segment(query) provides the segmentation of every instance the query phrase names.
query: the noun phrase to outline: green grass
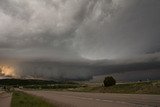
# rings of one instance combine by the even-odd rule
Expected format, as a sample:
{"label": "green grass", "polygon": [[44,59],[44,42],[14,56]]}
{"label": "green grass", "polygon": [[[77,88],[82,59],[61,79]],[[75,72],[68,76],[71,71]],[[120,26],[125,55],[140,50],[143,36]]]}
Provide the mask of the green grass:
{"label": "green grass", "polygon": [[149,82],[145,82],[135,83],[119,84],[112,86],[109,87],[95,86],[94,87],[92,86],[83,87],[77,88],[71,91],[87,92],[94,92],[109,93],[119,93],[134,94],[160,94],[160,81],[151,81]]}
{"label": "green grass", "polygon": [[27,94],[23,92],[18,91],[14,91],[16,92],[13,92],[12,96],[11,107],[55,107],[55,106],[43,99],[38,97]]}

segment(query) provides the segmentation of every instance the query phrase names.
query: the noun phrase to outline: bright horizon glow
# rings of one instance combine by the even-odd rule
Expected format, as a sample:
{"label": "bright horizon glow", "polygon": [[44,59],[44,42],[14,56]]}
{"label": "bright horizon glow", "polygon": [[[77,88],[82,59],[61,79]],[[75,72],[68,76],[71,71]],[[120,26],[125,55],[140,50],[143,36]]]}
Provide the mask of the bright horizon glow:
{"label": "bright horizon glow", "polygon": [[15,77],[16,76],[14,67],[6,65],[2,65],[4,66],[0,66],[1,72],[2,75],[6,76],[10,76]]}

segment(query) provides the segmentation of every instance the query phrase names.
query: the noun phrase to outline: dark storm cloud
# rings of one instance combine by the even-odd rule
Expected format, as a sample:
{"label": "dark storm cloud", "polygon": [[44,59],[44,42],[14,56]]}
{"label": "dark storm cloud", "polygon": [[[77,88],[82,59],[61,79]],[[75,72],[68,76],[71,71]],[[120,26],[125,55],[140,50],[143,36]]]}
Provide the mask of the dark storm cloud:
{"label": "dark storm cloud", "polygon": [[92,80],[90,81],[93,82],[102,82],[106,76],[110,76],[109,75],[114,77],[118,82],[129,82],[134,81],[147,80],[145,81],[150,80],[158,80],[160,78],[160,74],[159,70],[157,70],[153,69],[153,70],[136,71],[126,72],[116,73],[104,75],[94,76]]}
{"label": "dark storm cloud", "polygon": [[[111,5],[111,12],[109,11],[105,11],[105,13],[109,12],[107,17],[105,17],[102,21],[98,20],[98,19],[103,17],[104,15],[103,14],[104,10],[99,10],[99,17],[93,17],[87,21],[83,25],[77,32],[78,33],[77,40],[77,46],[78,44],[80,51],[81,55],[90,59],[113,59],[130,57],[142,54],[144,54],[147,52],[154,51],[155,53],[160,46],[159,32],[160,24],[160,16],[159,12],[160,10],[160,6],[159,8],[160,2],[157,0],[144,0],[138,1],[140,0],[135,0],[134,2],[126,4],[126,1],[118,1],[125,5],[118,4],[117,6]],[[99,3],[100,7],[104,5]]]}
{"label": "dark storm cloud", "polygon": [[70,63],[58,62],[42,61],[27,61],[29,62],[24,62],[20,64],[21,66],[20,70],[24,73],[21,74],[21,77],[28,78],[45,78],[57,80],[87,80],[92,79],[92,73],[90,68],[91,68],[90,66],[82,64],[83,63]]}
{"label": "dark storm cloud", "polygon": [[[21,62],[20,65],[21,66],[20,70],[21,74],[18,74],[22,77],[27,78],[46,78],[64,80],[64,79],[77,80],[88,80],[93,78],[93,76],[106,75],[114,75],[117,79],[118,80],[125,80],[123,81],[131,80],[139,80],[156,79],[160,77],[160,76],[154,74],[155,72],[153,71],[156,71],[156,74],[160,74],[158,72],[160,69],[160,55],[158,54],[154,54],[156,55],[148,55],[140,57],[135,57],[135,59],[119,60],[111,60],[113,61],[105,60],[93,61],[87,60],[80,62],[64,62],[44,60],[36,60]],[[132,75],[133,77],[132,78],[124,76],[128,74],[134,74]],[[148,75],[148,71],[150,75],[149,77]],[[139,71],[139,76],[138,74]],[[117,76],[119,75],[120,77]],[[135,71],[135,75],[134,73]]]}
{"label": "dark storm cloud", "polygon": [[[45,78],[57,78],[55,77],[67,78],[71,77],[73,79],[82,77],[83,78],[90,78],[94,75],[107,74],[107,73],[146,70],[155,69],[159,69],[160,55],[160,8],[160,0],[31,0],[33,1],[25,0],[0,0],[0,59],[15,59],[23,63],[19,64],[21,72],[20,76],[33,76],[36,72],[36,75],[42,75],[46,72]],[[69,63],[69,65],[61,64],[57,64],[54,62],[62,62]],[[43,60],[49,60],[50,64],[46,64]],[[25,60],[31,61],[30,64],[25,62]],[[39,62],[34,61],[39,58]],[[78,62],[84,66],[79,66]],[[40,62],[44,64],[39,64]]]}
{"label": "dark storm cloud", "polygon": [[[1,26],[0,25],[1,29],[0,28],[1,34],[0,39],[1,48],[13,48],[17,51],[13,53],[12,57],[16,57],[15,54],[19,53],[23,56],[23,54],[31,54],[29,50],[35,50],[39,51],[39,48],[41,48],[40,50],[45,52],[49,50],[48,54],[52,50],[53,54],[57,54],[58,51],[62,52],[58,54],[66,53],[64,55],[59,57],[69,57],[71,56],[82,57],[74,54],[78,54],[74,48],[73,50],[73,40],[75,36],[73,33],[78,27],[83,20],[85,15],[85,10],[89,1],[84,1],[82,2],[73,0],[71,1],[59,0],[61,1],[54,1],[50,0],[44,1],[39,1],[35,0],[31,1],[22,1],[16,0],[18,1],[12,0],[14,1],[6,0],[2,0],[0,4]],[[39,56],[38,52],[36,52],[37,56]],[[46,57],[45,53],[42,57]],[[23,51],[26,53],[21,53]],[[4,50],[0,50],[0,51],[0,52]],[[42,55],[40,52],[40,56]],[[48,48],[46,49],[43,48]],[[31,56],[33,55],[28,55]]]}
{"label": "dark storm cloud", "polygon": [[6,0],[1,0],[0,6],[1,24],[1,47],[8,48],[6,47],[21,48],[16,50],[18,51],[22,49],[37,47],[44,47],[55,48],[61,50],[77,51],[80,57],[92,59],[112,59],[124,57],[128,57],[136,55],[155,52],[159,51],[159,45],[160,41],[159,36],[160,31],[159,30],[160,26],[159,21],[160,17],[159,12],[160,8],[159,6],[160,2],[156,0],[138,1],[140,0],[131,1],[121,0],[123,1],[115,0],[104,0],[100,1],[94,0],[81,1],[73,0],[69,1],[63,0],[58,1],[54,0],[40,1],[35,0],[31,1],[26,1],[12,0],[14,1]]}
{"label": "dark storm cloud", "polygon": [[22,1],[17,2],[10,0],[1,0],[0,3],[0,8],[2,12],[8,15],[13,17],[20,18],[23,20],[26,19],[26,20],[30,17],[32,12],[31,13],[29,6],[28,8],[28,3],[26,2],[20,2]]}

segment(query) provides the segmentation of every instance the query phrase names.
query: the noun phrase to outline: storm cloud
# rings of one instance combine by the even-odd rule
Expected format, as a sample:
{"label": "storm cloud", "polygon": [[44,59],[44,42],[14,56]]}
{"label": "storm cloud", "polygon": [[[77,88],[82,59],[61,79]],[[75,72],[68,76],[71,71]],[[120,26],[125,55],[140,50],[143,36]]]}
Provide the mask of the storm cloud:
{"label": "storm cloud", "polygon": [[91,78],[95,75],[101,75],[115,73],[128,72],[132,71],[137,73],[137,71],[159,69],[160,61],[160,1],[158,0],[31,0],[33,1],[25,0],[0,0],[0,53],[1,63],[4,63],[4,60],[11,60],[11,62],[16,64],[16,68],[19,67],[15,72],[22,77],[52,78],[83,79]]}

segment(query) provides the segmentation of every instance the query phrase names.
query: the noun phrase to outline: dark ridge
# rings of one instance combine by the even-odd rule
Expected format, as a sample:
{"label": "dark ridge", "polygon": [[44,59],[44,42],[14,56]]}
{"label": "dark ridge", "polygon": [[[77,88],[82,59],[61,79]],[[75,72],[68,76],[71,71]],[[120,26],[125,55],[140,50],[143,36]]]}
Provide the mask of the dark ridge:
{"label": "dark ridge", "polygon": [[11,85],[18,86],[16,85],[20,86],[33,85],[41,85],[54,84],[58,84],[59,83],[59,84],[63,82],[59,82],[58,82],[50,80],[43,80],[29,79],[0,79],[0,85]]}

